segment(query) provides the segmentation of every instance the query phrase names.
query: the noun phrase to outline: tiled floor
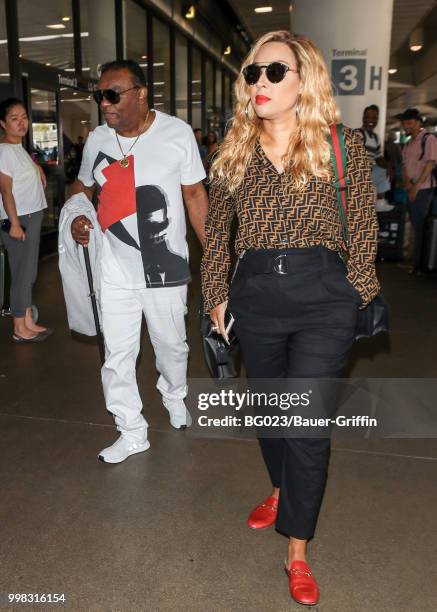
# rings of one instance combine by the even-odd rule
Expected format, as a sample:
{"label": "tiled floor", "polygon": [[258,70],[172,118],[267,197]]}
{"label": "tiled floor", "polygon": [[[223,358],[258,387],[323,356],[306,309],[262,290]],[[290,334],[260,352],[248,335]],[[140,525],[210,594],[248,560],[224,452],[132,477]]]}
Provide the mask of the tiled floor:
{"label": "tiled floor", "polygon": [[[42,345],[14,346],[10,341],[10,320],[0,320],[0,490],[1,558],[0,593],[65,593],[69,609],[77,611],[130,611],[274,612],[303,609],[291,601],[282,567],[287,541],[273,530],[250,532],[245,525],[246,512],[269,491],[269,483],[256,442],[203,438],[171,429],[157,392],[154,362],[147,338],[144,342],[137,375],[150,427],[151,450],[116,466],[98,463],[96,454],[116,437],[111,418],[105,410],[99,376],[99,357],[94,341],[72,336],[67,327],[56,257],[42,261],[35,297],[43,321],[57,328],[55,335]],[[433,440],[359,440],[335,445],[331,458],[330,476],[315,539],[310,546],[310,561],[322,589],[320,609],[326,612],[432,612],[437,609],[436,553],[437,547],[437,442]],[[362,377],[437,377],[437,278],[412,278],[394,264],[383,264],[379,272],[392,309],[392,331],[390,337],[355,344],[349,373]],[[189,338],[191,348],[190,377],[207,377],[200,349],[197,321],[198,281],[196,274],[190,291]],[[10,606],[2,602],[0,609],[53,609],[49,606]]]}

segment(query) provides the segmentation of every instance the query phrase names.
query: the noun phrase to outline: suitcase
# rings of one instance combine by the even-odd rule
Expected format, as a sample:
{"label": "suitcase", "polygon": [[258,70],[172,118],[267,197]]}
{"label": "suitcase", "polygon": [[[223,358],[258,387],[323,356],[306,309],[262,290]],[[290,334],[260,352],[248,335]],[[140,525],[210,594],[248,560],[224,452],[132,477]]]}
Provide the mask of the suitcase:
{"label": "suitcase", "polygon": [[425,269],[432,271],[437,269],[437,216],[429,216],[426,221],[424,242],[423,251],[423,259],[422,264]]}
{"label": "suitcase", "polygon": [[392,211],[377,213],[379,227],[378,240],[378,260],[384,260],[401,261],[403,258],[403,248],[405,224],[405,207],[401,205],[397,205]]}
{"label": "suitcase", "polygon": [[10,285],[10,274],[8,260],[6,251],[4,246],[0,242],[0,315],[4,315],[9,314],[9,307]]}

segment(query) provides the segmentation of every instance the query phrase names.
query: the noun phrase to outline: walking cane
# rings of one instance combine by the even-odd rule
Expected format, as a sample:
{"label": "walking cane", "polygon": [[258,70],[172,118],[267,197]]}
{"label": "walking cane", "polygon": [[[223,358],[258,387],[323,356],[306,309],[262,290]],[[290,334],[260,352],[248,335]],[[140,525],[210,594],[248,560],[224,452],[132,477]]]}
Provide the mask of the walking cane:
{"label": "walking cane", "polygon": [[87,245],[83,245],[83,250],[88,282],[92,307],[95,324],[100,357],[102,365],[104,364],[105,360],[105,353],[103,337],[101,330],[100,325],[97,306],[96,295],[94,291],[92,273],[89,254],[88,247]]}

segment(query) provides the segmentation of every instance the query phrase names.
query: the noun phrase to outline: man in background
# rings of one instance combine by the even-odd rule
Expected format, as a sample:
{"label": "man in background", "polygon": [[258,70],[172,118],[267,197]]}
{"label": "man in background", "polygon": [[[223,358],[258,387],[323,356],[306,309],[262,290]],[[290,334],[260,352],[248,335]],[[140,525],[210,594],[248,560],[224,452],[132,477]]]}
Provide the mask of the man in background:
{"label": "man in background", "polygon": [[437,161],[437,138],[423,129],[423,122],[420,112],[414,108],[409,108],[400,117],[403,129],[410,138],[402,150],[403,162],[403,183],[408,195],[408,209],[415,236],[414,245],[413,266],[412,273],[419,273],[422,262],[423,239],[426,219],[429,214],[436,182],[433,176],[433,170]]}

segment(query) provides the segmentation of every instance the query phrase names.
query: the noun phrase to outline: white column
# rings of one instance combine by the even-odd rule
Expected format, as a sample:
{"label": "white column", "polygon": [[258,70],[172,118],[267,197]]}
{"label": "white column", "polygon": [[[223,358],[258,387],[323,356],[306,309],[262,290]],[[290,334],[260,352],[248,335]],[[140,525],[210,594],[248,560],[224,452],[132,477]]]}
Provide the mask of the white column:
{"label": "white column", "polygon": [[383,143],[385,130],[390,43],[393,6],[393,0],[294,0],[292,4],[291,19],[291,31],[296,34],[302,34],[311,39],[322,52],[334,85],[337,103],[341,111],[343,123],[355,128],[361,126],[363,109],[370,104],[376,104],[381,111],[377,130]]}

